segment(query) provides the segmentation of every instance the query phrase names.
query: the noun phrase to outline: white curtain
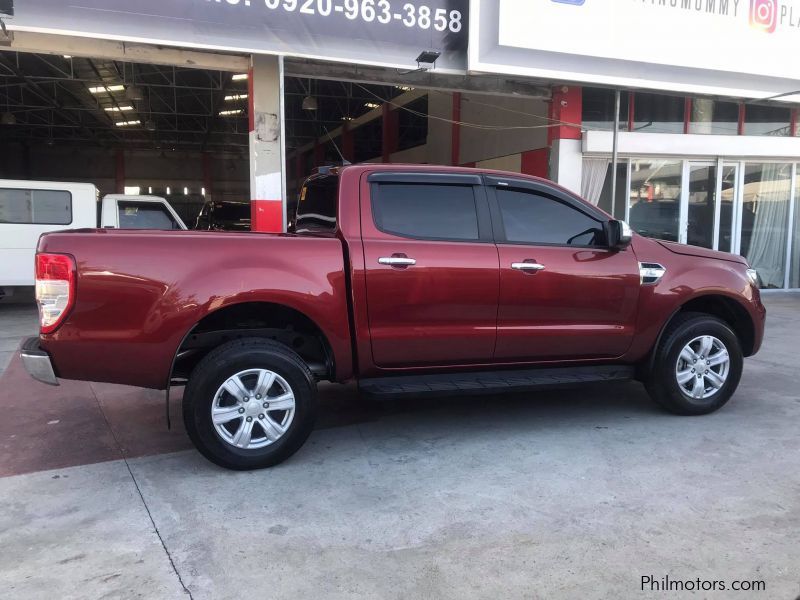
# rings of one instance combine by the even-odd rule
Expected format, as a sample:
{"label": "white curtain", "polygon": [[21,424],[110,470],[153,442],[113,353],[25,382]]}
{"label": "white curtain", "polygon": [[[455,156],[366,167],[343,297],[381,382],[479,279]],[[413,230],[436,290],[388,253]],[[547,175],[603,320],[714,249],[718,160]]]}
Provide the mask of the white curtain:
{"label": "white curtain", "polygon": [[748,167],[748,171],[760,170],[761,181],[752,181],[745,185],[745,208],[752,206],[755,213],[750,243],[746,253],[749,261],[759,273],[765,287],[783,287],[788,228],[788,215],[790,186],[789,165],[768,163],[761,165]]}
{"label": "white curtain", "polygon": [[584,158],[582,169],[582,184],[581,189],[582,193],[582,197],[597,207],[606,180],[608,168],[611,160],[604,158]]}

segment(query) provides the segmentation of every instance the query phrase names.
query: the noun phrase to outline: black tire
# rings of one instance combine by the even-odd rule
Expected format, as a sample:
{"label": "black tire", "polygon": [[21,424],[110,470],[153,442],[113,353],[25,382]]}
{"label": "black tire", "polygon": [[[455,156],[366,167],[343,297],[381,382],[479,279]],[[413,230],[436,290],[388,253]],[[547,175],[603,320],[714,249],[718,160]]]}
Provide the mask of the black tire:
{"label": "black tire", "polygon": [[[312,431],[316,416],[317,400],[317,388],[312,373],[300,356],[285,345],[270,340],[258,338],[247,338],[229,342],[213,350],[198,363],[192,372],[185,390],[183,400],[183,417],[187,433],[199,452],[213,463],[225,468],[235,470],[248,470],[270,467],[287,459],[301,447]],[[278,439],[261,448],[238,448],[222,438],[215,428],[211,413],[216,393],[225,382],[234,375],[249,369],[267,369],[279,375],[291,388],[295,403],[293,417],[286,430]]]}
{"label": "black tire", "polygon": [[[681,415],[701,415],[714,412],[726,404],[737,388],[742,374],[743,360],[740,342],[736,335],[726,323],[715,317],[704,313],[679,313],[667,327],[655,352],[652,370],[644,381],[648,393],[655,401],[670,412]],[[713,336],[724,345],[729,357],[729,369],[724,384],[712,395],[706,398],[695,398],[682,387],[677,380],[676,369],[681,352],[691,341],[700,336]]]}

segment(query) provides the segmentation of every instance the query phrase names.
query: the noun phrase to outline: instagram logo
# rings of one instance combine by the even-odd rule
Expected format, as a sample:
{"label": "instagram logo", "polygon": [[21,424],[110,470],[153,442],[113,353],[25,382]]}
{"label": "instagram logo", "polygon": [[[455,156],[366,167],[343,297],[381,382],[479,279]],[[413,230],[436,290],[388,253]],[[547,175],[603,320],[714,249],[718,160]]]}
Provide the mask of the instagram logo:
{"label": "instagram logo", "polygon": [[750,0],[750,22],[751,26],[769,33],[774,32],[777,26],[778,12],[778,0]]}

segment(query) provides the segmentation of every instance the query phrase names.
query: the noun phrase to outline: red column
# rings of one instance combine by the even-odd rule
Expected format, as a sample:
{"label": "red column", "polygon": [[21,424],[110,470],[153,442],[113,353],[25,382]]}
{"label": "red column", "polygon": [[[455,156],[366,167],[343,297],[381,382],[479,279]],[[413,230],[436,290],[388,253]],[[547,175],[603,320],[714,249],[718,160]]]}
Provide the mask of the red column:
{"label": "red column", "polygon": [[457,167],[460,163],[460,147],[461,131],[460,127],[461,115],[461,102],[462,98],[460,92],[453,92],[452,97],[452,117],[451,146],[451,164]]}
{"label": "red column", "polygon": [[629,92],[628,113],[628,126],[627,131],[632,132],[634,131],[635,121],[635,92]]}
{"label": "red column", "polygon": [[581,139],[582,111],[582,88],[570,86],[558,86],[552,90],[552,99],[550,107],[550,119],[562,123],[552,123],[548,131],[548,145],[552,146],[553,141],[561,139]]}
{"label": "red column", "polygon": [[115,156],[115,169],[116,189],[116,193],[123,194],[125,186],[125,164],[124,151],[121,149],[117,149]]}
{"label": "red column", "polygon": [[382,163],[391,163],[391,154],[396,152],[398,144],[398,132],[399,124],[396,111],[392,110],[390,104],[384,103],[382,107]]}
{"label": "red column", "polygon": [[744,135],[746,112],[745,104],[740,102],[739,106],[738,123],[738,130],[737,128],[738,135]]}

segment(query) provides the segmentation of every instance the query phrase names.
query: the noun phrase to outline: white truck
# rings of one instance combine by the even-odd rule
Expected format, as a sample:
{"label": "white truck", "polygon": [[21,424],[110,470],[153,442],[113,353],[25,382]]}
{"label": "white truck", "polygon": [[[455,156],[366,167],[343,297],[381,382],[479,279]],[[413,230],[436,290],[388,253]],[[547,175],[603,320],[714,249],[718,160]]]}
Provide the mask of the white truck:
{"label": "white truck", "polygon": [[34,259],[36,247],[41,234],[58,230],[88,228],[157,229],[178,230],[187,228],[176,212],[164,198],[153,196],[129,195],[107,195],[99,201],[99,192],[93,184],[12,180],[0,180],[0,298],[13,294],[14,288],[34,285]]}

